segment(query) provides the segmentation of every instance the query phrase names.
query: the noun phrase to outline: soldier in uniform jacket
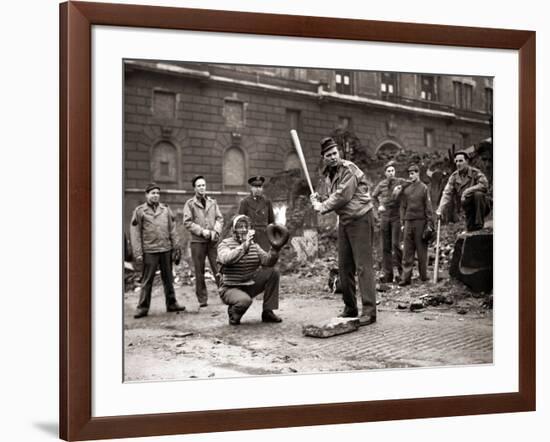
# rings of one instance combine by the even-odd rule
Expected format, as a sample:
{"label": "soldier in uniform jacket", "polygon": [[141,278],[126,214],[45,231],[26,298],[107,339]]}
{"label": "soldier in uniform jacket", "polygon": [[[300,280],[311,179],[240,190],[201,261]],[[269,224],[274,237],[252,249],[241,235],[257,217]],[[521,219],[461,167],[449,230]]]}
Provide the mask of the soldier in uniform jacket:
{"label": "soldier in uniform jacket", "polygon": [[215,200],[206,195],[206,181],[204,177],[199,175],[193,178],[192,183],[195,190],[195,196],[187,201],[183,210],[183,222],[184,226],[191,234],[191,253],[194,267],[196,282],[195,291],[200,308],[208,306],[208,298],[207,289],[205,281],[205,263],[207,256],[209,261],[212,272],[216,279],[216,283],[219,284],[219,278],[217,264],[217,244],[221,234],[223,226],[223,216]]}
{"label": "soldier in uniform jacket", "polygon": [[[440,217],[445,206],[450,202],[452,198],[455,198],[455,207],[462,207],[465,213],[467,231],[474,231],[482,229],[484,225],[484,218],[490,211],[490,202],[487,195],[489,184],[485,175],[478,169],[468,165],[469,156],[466,152],[460,151],[455,153],[454,160],[457,167],[456,171],[452,173],[444,189],[436,215]],[[456,204],[459,199],[461,204]]]}
{"label": "soldier in uniform jacket", "polygon": [[156,271],[160,267],[162,282],[163,282],[167,311],[171,312],[178,311],[184,311],[185,307],[178,304],[176,298],[173,284],[172,265],[172,251],[179,251],[179,239],[177,234],[175,217],[168,206],[160,203],[160,187],[153,183],[148,185],[145,191],[146,202],[140,205],[134,210],[131,222],[131,238],[134,257],[137,266],[142,268],[142,285],[138,305],[134,317],[139,318],[147,316],[150,307],[152,287]]}
{"label": "soldier in uniform jacket", "polygon": [[419,176],[420,171],[418,165],[414,164],[408,167],[410,181],[405,189],[401,192],[401,221],[404,231],[403,271],[399,286],[405,286],[411,284],[411,279],[414,262],[415,251],[418,258],[419,275],[422,282],[428,280],[427,272],[428,254],[428,244],[424,238],[424,232],[428,225],[431,229],[433,225],[433,216],[431,199],[426,184],[420,181]]}
{"label": "soldier in uniform jacket", "polygon": [[402,271],[402,254],[400,246],[401,234],[401,227],[399,205],[399,200],[392,195],[397,186],[401,186],[405,183],[404,179],[395,177],[395,163],[391,161],[385,165],[384,171],[386,178],[377,185],[372,195],[374,200],[378,202],[378,210],[381,223],[380,230],[380,234],[382,246],[382,261],[384,274],[380,281],[385,282],[393,282],[394,276],[393,270],[396,266],[400,279]]}
{"label": "soldier in uniform jacket", "polygon": [[271,201],[267,199],[263,196],[263,186],[266,179],[262,176],[253,176],[248,181],[251,194],[242,200],[240,204],[238,214],[246,215],[251,221],[251,227],[255,232],[255,241],[264,251],[268,251],[270,247],[266,232],[267,225],[274,222],[274,213]]}
{"label": "soldier in uniform jacket", "polygon": [[[338,234],[338,252],[339,274],[343,293],[344,309],[340,316],[345,317],[359,317],[361,325],[368,325],[376,322],[376,296],[372,254],[374,229],[373,210],[373,204],[364,172],[353,162],[341,159],[337,143],[331,138],[321,139],[321,153],[325,167],[323,171],[324,181],[321,194],[315,193],[310,196],[314,211],[324,214],[334,211],[339,215]],[[356,272],[362,306],[360,317],[356,297],[356,283],[355,278]]]}

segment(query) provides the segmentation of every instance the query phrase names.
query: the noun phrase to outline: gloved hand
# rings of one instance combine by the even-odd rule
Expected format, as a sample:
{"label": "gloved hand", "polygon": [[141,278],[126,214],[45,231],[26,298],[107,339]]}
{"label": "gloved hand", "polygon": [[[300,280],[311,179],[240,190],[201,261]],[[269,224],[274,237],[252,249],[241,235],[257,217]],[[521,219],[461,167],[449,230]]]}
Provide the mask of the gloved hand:
{"label": "gloved hand", "polygon": [[282,225],[274,223],[272,223],[267,226],[266,233],[270,244],[272,248],[277,252],[285,246],[289,239],[289,233],[286,227]]}
{"label": "gloved hand", "polygon": [[135,259],[134,266],[137,272],[142,272],[143,270],[143,256],[136,256]]}
{"label": "gloved hand", "polygon": [[179,265],[179,264],[181,260],[181,249],[178,247],[172,249],[172,261],[175,265]]}

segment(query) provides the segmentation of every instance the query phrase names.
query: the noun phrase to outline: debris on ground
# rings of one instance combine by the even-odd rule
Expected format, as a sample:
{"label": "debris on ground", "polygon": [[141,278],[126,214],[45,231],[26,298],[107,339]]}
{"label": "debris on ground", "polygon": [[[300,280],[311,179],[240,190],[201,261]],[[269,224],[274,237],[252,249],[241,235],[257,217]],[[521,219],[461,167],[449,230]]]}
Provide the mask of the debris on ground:
{"label": "debris on ground", "polygon": [[183,333],[175,334],[171,335],[171,337],[176,338],[184,338],[190,336],[191,336],[195,333],[191,332],[185,332],[187,333]]}
{"label": "debris on ground", "polygon": [[359,318],[332,318],[332,319],[315,324],[304,325],[302,330],[304,335],[307,336],[321,338],[326,338],[359,330],[360,322]]}

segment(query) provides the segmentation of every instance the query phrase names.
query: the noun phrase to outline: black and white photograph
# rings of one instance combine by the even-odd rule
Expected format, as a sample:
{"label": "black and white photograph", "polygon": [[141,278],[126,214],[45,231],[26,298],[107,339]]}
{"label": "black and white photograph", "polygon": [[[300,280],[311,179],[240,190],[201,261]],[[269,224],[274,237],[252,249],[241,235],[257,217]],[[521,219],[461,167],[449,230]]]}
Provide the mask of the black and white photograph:
{"label": "black and white photograph", "polygon": [[390,72],[135,59],[124,60],[124,327],[124,382],[228,378],[270,375],[290,375],[365,370],[493,364],[493,78],[458,74]]}

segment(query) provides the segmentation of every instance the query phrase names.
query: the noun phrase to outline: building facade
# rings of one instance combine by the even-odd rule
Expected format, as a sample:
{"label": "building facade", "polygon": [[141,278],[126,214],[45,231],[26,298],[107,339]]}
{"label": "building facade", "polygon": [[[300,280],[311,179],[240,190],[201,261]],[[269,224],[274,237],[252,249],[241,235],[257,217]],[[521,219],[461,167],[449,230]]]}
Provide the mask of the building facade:
{"label": "building facade", "polygon": [[282,171],[301,167],[289,134],[290,129],[297,129],[312,178],[315,182],[320,160],[319,140],[339,128],[353,132],[371,156],[407,150],[420,152],[447,151],[452,145],[462,148],[491,137],[493,84],[492,78],[381,72],[241,66],[194,63],[172,63],[141,61],[125,61],[124,115],[125,215],[128,222],[132,209],[143,200],[143,190],[150,181],[157,182],[163,189],[163,200],[178,211],[193,193],[190,179],[198,173],[206,177],[209,193],[218,200],[223,211],[231,211],[247,193],[246,181],[249,176],[264,175],[269,179]]}

